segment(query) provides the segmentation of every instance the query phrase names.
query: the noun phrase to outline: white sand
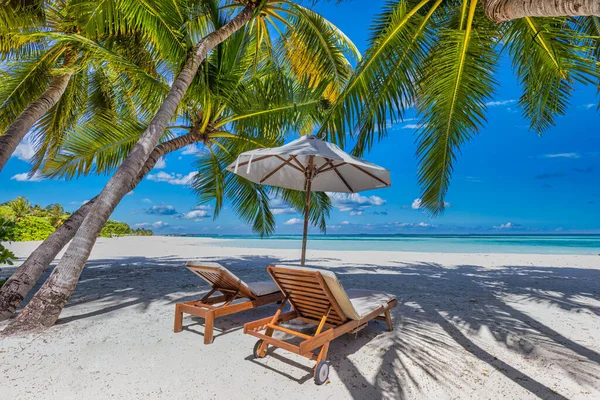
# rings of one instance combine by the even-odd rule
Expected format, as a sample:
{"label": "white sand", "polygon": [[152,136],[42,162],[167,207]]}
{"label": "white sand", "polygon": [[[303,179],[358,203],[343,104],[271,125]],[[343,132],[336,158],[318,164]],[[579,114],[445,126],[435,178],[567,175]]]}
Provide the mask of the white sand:
{"label": "white sand", "polygon": [[[183,320],[188,328],[178,335],[172,332],[174,303],[199,297],[208,287],[183,267],[185,261],[194,258],[220,261],[245,280],[266,279],[265,265],[295,263],[299,250],[246,249],[222,247],[220,240],[157,237],[143,238],[100,239],[77,289],[56,326],[41,334],[0,339],[0,399],[213,399],[261,398],[276,399],[372,399],[383,398],[430,399],[600,399],[600,256],[510,255],[309,251],[310,264],[335,270],[345,286],[381,289],[398,295],[399,306],[393,310],[395,332],[386,332],[384,322],[372,323],[357,335],[347,335],[335,341],[328,352],[332,367],[329,385],[315,386],[310,370],[314,363],[281,350],[271,351],[265,359],[252,360],[253,337],[242,334],[242,323],[274,314],[274,305],[217,320],[215,344],[203,346],[202,320],[188,317]],[[12,245],[19,256],[27,256],[36,243]],[[13,269],[2,267],[0,277],[8,277]]]}

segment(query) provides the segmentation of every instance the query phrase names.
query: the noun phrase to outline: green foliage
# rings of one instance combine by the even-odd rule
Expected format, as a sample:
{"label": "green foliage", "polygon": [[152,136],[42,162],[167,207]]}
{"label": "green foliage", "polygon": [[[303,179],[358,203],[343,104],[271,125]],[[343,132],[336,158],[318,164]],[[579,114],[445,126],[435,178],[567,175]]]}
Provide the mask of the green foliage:
{"label": "green foliage", "polygon": [[[70,213],[66,212],[60,204],[51,204],[44,208],[38,205],[32,205],[25,197],[18,197],[13,200],[0,205],[0,242],[7,241],[21,241],[44,240],[58,227],[69,218]],[[100,236],[105,237],[110,237],[127,235],[146,236],[153,236],[153,231],[146,229],[139,229],[133,230],[126,223],[109,220],[102,230]],[[0,245],[0,263],[9,258],[15,258],[13,255]]]}
{"label": "green foliage", "polygon": [[135,229],[130,233],[134,236],[153,236],[153,232],[152,230],[141,228],[137,228],[139,229]]}
{"label": "green foliage", "polygon": [[117,237],[122,236],[129,235],[133,233],[132,229],[125,223],[112,220],[108,220],[105,225],[102,229],[100,233],[100,237]]}
{"label": "green foliage", "polygon": [[52,226],[56,228],[61,225],[68,216],[65,212],[61,204],[55,203],[57,204],[52,204],[46,207],[47,215],[49,221]]}
{"label": "green foliage", "polygon": [[14,221],[15,219],[15,215],[11,208],[8,205],[4,204],[0,206],[0,218],[4,219],[5,220],[9,220]]}
{"label": "green foliage", "polygon": [[16,222],[14,229],[14,236],[16,241],[24,241],[45,240],[55,229],[46,218],[28,215]]}
{"label": "green foliage", "polygon": [[[15,224],[14,222],[1,216],[0,217],[0,264],[6,264],[13,265],[12,260],[17,257],[3,245],[2,242],[9,242],[15,240],[14,234]],[[0,282],[0,287],[2,286],[3,282],[4,281]]]}
{"label": "green foliage", "polygon": [[29,214],[32,208],[31,203],[25,198],[20,196],[7,203],[8,207],[11,209],[16,221],[19,221]]}

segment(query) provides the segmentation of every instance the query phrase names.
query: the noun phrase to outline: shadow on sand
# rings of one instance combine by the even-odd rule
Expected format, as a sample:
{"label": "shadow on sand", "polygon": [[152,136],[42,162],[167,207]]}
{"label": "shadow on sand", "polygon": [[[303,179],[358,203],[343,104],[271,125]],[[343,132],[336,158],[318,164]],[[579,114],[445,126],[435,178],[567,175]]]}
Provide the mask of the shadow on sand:
{"label": "shadow on sand", "polygon": [[[446,267],[431,263],[406,264],[399,262],[397,266],[360,265],[333,269],[348,289],[357,281],[361,287],[387,291],[398,296],[399,304],[393,311],[395,332],[386,333],[383,324],[375,323],[356,335],[347,335],[334,341],[330,347],[329,356],[333,368],[355,398],[404,398],[408,393],[421,390],[420,378],[423,374],[441,384],[456,388],[461,377],[458,353],[471,355],[537,397],[547,399],[565,399],[561,395],[502,359],[475,342],[472,336],[485,329],[504,350],[519,353],[526,360],[541,347],[555,358],[570,357],[571,362],[560,366],[568,376],[583,386],[591,386],[600,379],[600,354],[572,340],[517,308],[516,304],[542,303],[575,313],[588,313],[600,315],[600,270],[572,268],[511,266],[503,268],[487,269],[473,265]],[[146,310],[154,301],[180,302],[195,299],[208,288],[204,283],[183,268],[184,260],[173,257],[154,258],[131,257],[127,258],[90,261],[67,307],[97,300],[115,305],[60,319],[59,324],[105,315],[126,307],[136,306]],[[218,260],[243,279],[256,275],[256,268],[284,263],[276,257],[249,257]],[[216,337],[241,330],[245,322],[270,315],[274,311],[257,309],[216,321]],[[374,383],[367,380],[352,359],[366,347],[377,353],[381,359]],[[187,319],[186,330],[202,335],[201,319]],[[307,368],[287,359],[283,351],[278,350],[270,355],[305,370]],[[291,381],[310,384],[312,371],[308,370],[306,376]],[[332,259],[314,261],[337,262]]]}

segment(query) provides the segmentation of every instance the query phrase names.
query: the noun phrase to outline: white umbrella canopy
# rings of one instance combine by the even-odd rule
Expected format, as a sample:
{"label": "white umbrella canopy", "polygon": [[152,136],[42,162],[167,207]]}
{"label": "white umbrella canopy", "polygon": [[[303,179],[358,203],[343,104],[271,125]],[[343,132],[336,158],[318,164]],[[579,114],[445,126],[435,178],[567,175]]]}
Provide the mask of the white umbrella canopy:
{"label": "white umbrella canopy", "polygon": [[307,191],[307,174],[312,170],[311,191],[336,192],[354,193],[372,189],[390,187],[390,172],[384,168],[349,155],[333,144],[319,139],[312,135],[308,135],[280,147],[252,150],[240,154],[236,161],[226,169],[255,183],[303,191]]}
{"label": "white umbrella canopy", "polygon": [[352,156],[344,152],[336,145],[319,139],[313,135],[307,135],[280,147],[274,148],[258,149],[245,152],[239,155],[235,162],[228,166],[227,170],[245,178],[255,183],[285,188],[307,192],[306,199],[301,263],[304,267],[305,260],[310,194],[313,191],[354,193],[367,190],[387,187],[391,186],[390,174],[387,169]]}

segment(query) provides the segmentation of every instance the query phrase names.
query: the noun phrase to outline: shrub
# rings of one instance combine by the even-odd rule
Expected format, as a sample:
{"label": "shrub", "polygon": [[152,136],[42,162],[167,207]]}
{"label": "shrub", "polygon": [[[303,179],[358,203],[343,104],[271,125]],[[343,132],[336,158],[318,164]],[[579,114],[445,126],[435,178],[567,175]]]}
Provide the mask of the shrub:
{"label": "shrub", "polygon": [[128,235],[133,233],[132,229],[125,223],[112,220],[108,220],[103,228],[100,233],[100,237],[108,237],[121,236]]}
{"label": "shrub", "polygon": [[46,218],[27,215],[17,222],[14,231],[14,236],[16,241],[45,240],[55,229]]}
{"label": "shrub", "polygon": [[15,223],[12,221],[1,216],[0,217],[0,264],[6,264],[13,265],[12,260],[17,257],[3,245],[2,246],[2,242],[12,241],[15,240],[14,233]]}

